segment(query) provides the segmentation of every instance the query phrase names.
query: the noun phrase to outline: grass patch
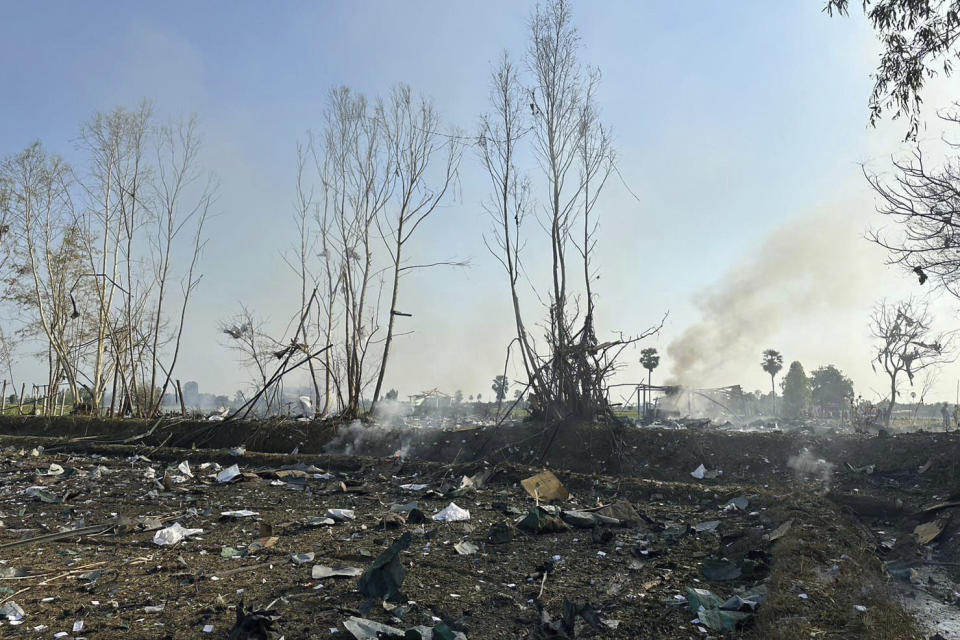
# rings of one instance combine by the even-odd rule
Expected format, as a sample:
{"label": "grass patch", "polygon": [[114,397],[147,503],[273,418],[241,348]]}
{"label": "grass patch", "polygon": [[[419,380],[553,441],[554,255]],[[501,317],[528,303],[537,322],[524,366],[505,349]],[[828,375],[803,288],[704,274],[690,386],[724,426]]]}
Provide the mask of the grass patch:
{"label": "grass patch", "polygon": [[[776,523],[793,518],[794,523],[789,532],[775,543],[772,550],[773,561],[767,602],[761,607],[756,628],[757,637],[775,640],[794,640],[816,638],[854,638],[868,640],[920,640],[924,637],[914,619],[893,600],[883,576],[881,562],[872,552],[871,543],[826,500],[817,496],[795,496],[769,511]],[[856,609],[857,604],[867,608],[864,613]]]}

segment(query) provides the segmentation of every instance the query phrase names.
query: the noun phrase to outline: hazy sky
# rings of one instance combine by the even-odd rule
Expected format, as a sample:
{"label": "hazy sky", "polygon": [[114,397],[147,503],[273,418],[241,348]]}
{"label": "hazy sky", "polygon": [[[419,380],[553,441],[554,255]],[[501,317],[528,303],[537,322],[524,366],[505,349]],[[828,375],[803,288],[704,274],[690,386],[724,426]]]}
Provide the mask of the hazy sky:
{"label": "hazy sky", "polygon": [[[703,304],[711,292],[736,292],[738,281],[762,290],[763,304],[750,308],[750,333],[720,343],[696,384],[768,388],[758,362],[763,348],[777,348],[809,369],[832,361],[854,378],[859,391],[870,397],[885,384],[871,372],[867,312],[876,298],[920,291],[912,281],[883,266],[883,256],[861,238],[874,206],[859,163],[883,170],[906,128],[900,121],[869,128],[866,105],[877,48],[863,17],[827,19],[819,2],[581,2],[573,4],[585,61],[603,71],[599,100],[604,120],[613,130],[621,172],[640,202],[614,178],[601,201],[599,329],[634,332],[670,314],[661,334],[648,342],[662,351],[694,324],[717,313],[717,303]],[[431,96],[445,120],[472,132],[487,102],[489,72],[503,48],[522,56],[532,2],[369,1],[363,2],[25,2],[5,4],[0,33],[0,154],[14,153],[36,139],[71,159],[79,125],[95,112],[150,99],[162,115],[197,113],[204,129],[204,165],[220,174],[221,190],[202,267],[204,275],[177,377],[198,380],[203,391],[231,393],[245,382],[215,327],[243,301],[282,328],[300,294],[279,253],[295,241],[293,220],[296,146],[309,129],[320,129],[323,101],[330,88],[343,83],[372,96],[401,81]],[[479,204],[488,189],[473,153],[464,155],[461,194],[424,227],[416,252],[426,258],[469,257],[470,269],[425,272],[404,281],[402,308],[416,314],[404,324],[387,382],[403,395],[431,387],[490,395],[490,379],[500,371],[513,324],[503,275],[480,241],[488,225]],[[955,80],[935,86],[927,96],[928,107],[947,106],[946,96],[960,97],[960,84]],[[952,399],[960,364],[946,368],[937,392]],[[784,237],[798,239],[788,267],[776,260]],[[623,380],[638,379],[637,352],[628,352]],[[657,378],[669,378],[673,364],[665,352]],[[950,305],[941,305],[944,326],[957,324]],[[742,279],[749,272],[770,273],[770,279]],[[923,136],[936,138],[941,132],[934,122]]]}

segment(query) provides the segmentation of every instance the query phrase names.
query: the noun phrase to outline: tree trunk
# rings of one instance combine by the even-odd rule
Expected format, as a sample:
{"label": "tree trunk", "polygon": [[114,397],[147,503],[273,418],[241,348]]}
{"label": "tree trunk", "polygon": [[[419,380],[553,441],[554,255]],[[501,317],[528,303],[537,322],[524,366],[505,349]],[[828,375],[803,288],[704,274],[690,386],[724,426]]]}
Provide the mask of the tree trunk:
{"label": "tree trunk", "polygon": [[777,415],[776,406],[776,399],[774,379],[774,374],[771,374],[771,387],[772,397],[773,415],[775,416]]}
{"label": "tree trunk", "polygon": [[884,425],[889,428],[891,420],[894,407],[896,400],[897,393],[896,384],[896,380],[895,376],[891,378],[891,388],[890,403],[885,418]]}
{"label": "tree trunk", "polygon": [[395,317],[396,317],[400,271],[400,263],[402,247],[402,242],[399,240],[403,231],[402,219],[398,226],[396,250],[394,268],[392,294],[388,321],[388,325],[380,367],[370,408],[370,413],[372,414],[378,402],[386,369],[393,336]]}

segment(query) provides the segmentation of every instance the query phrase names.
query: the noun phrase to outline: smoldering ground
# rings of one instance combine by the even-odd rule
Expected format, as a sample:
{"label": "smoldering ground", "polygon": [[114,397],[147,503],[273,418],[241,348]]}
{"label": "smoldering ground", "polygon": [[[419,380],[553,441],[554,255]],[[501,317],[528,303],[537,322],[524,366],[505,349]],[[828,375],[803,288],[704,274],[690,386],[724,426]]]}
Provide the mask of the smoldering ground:
{"label": "smoldering ground", "polygon": [[395,427],[376,424],[367,424],[357,420],[338,426],[336,436],[324,446],[324,453],[340,453],[348,455],[362,455],[367,456],[407,458],[416,444],[416,437],[412,430],[399,426]]}
{"label": "smoldering ground", "polygon": [[804,448],[796,455],[792,456],[788,459],[787,466],[793,470],[798,480],[803,481],[812,481],[821,484],[823,491],[829,491],[835,465],[816,456],[809,448]]}

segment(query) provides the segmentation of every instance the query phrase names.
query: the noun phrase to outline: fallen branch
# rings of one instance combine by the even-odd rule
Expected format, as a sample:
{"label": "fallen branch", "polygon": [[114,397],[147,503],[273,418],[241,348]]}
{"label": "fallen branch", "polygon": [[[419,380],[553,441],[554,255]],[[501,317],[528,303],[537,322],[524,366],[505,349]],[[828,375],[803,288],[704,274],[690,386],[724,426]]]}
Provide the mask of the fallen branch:
{"label": "fallen branch", "polygon": [[0,545],[0,550],[18,547],[38,542],[51,542],[81,536],[92,535],[106,532],[117,526],[114,524],[100,524],[76,529],[68,531],[45,534],[24,539]]}

